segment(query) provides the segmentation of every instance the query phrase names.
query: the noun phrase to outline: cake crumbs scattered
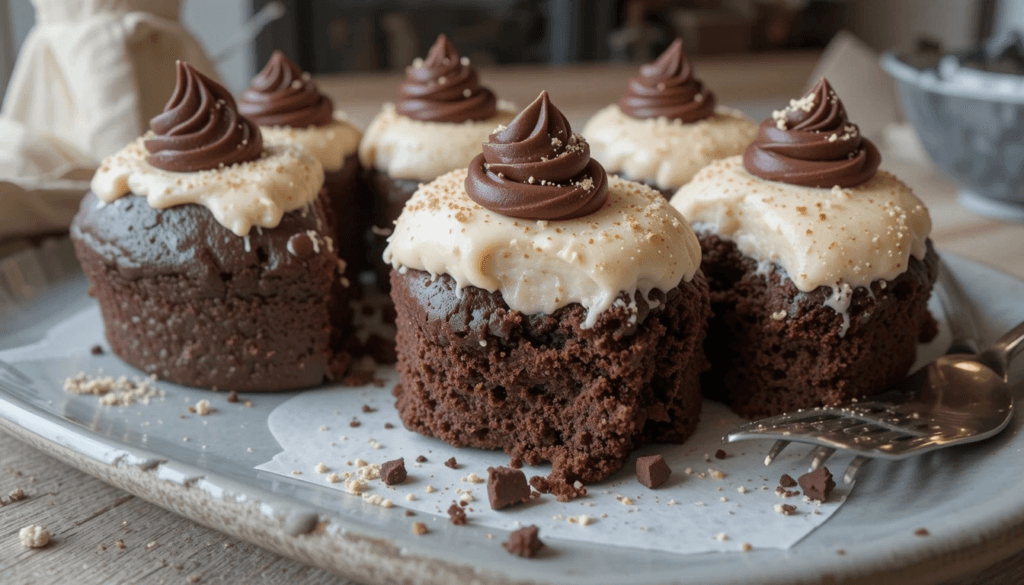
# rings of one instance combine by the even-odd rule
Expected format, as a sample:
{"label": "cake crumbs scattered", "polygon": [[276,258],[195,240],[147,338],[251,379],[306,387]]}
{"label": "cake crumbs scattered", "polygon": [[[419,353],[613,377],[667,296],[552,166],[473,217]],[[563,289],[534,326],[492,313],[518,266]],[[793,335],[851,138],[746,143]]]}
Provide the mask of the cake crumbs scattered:
{"label": "cake crumbs scattered", "polygon": [[81,395],[92,395],[100,397],[99,403],[103,406],[127,406],[139,402],[148,405],[153,398],[163,398],[166,394],[152,385],[157,377],[137,378],[131,381],[125,375],[116,379],[111,376],[90,377],[83,371],[73,377],[66,378],[63,387],[66,393]]}

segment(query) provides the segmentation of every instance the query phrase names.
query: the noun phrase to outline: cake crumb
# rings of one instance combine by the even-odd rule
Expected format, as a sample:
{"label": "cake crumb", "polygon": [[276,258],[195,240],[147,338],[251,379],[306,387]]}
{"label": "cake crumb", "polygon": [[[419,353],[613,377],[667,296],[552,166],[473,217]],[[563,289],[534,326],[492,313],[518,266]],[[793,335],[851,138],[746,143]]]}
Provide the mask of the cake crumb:
{"label": "cake crumb", "polygon": [[444,465],[452,469],[456,469],[458,468],[458,464],[455,457],[450,457],[449,459],[444,462]]}
{"label": "cake crumb", "polygon": [[417,499],[414,493],[408,493],[405,497],[406,500],[412,502],[410,501],[414,501]]}
{"label": "cake crumb", "polygon": [[744,552],[750,552],[753,548],[753,546],[749,543],[746,542],[741,544],[741,551]]}
{"label": "cake crumb", "polygon": [[361,494],[368,489],[368,484],[365,480],[356,478],[345,482],[345,488],[349,493],[358,495]]}
{"label": "cake crumb", "polygon": [[20,501],[26,498],[26,496],[22,488],[17,488],[9,493],[8,498],[12,502]]}
{"label": "cake crumb", "polygon": [[330,483],[335,484],[333,483],[338,483],[341,481],[341,477],[336,473],[331,473],[327,475],[326,480]]}
{"label": "cake crumb", "polygon": [[118,539],[115,544],[121,550],[122,550],[126,549],[126,545],[123,539]]}
{"label": "cake crumb", "polygon": [[460,480],[464,483],[468,482],[471,483],[482,483],[486,481],[475,473],[470,473],[465,477]]}
{"label": "cake crumb", "polygon": [[431,484],[427,484],[424,490],[427,493],[433,493],[437,491],[435,487]]}
{"label": "cake crumb", "polygon": [[915,529],[914,535],[920,537],[926,537],[930,536],[930,532],[926,529],[924,528],[920,528],[916,530]]}
{"label": "cake crumb", "polygon": [[329,469],[323,462],[318,462],[315,467],[315,471],[320,474],[328,473]]}
{"label": "cake crumb", "polygon": [[73,377],[66,378],[63,388],[66,393],[80,395],[92,395],[100,397],[99,402],[102,406],[127,406],[140,402],[148,405],[153,398],[163,398],[166,394],[151,384],[157,379],[153,376],[129,381],[125,375],[116,379],[112,376],[100,377],[91,377],[82,372]]}
{"label": "cake crumb", "polygon": [[201,416],[209,415],[212,411],[211,405],[210,401],[206,399],[202,399],[197,402],[195,406],[195,412]]}
{"label": "cake crumb", "polygon": [[774,507],[775,512],[784,515],[794,515],[798,512],[796,506],[786,504],[775,504]]}
{"label": "cake crumb", "polygon": [[722,532],[715,535],[714,539],[720,542],[724,542],[728,540],[729,540],[729,535],[728,537],[727,533]]}
{"label": "cake crumb", "polygon": [[420,522],[415,522],[412,526],[412,531],[414,535],[419,536],[423,535],[428,533],[429,531],[427,527],[424,523]]}
{"label": "cake crumb", "polygon": [[226,400],[230,403],[238,403],[239,401],[237,391],[233,390],[228,393]]}
{"label": "cake crumb", "polygon": [[50,533],[44,528],[40,526],[31,525],[23,528],[19,531],[19,538],[23,546],[27,548],[42,548],[49,544],[51,537]]}

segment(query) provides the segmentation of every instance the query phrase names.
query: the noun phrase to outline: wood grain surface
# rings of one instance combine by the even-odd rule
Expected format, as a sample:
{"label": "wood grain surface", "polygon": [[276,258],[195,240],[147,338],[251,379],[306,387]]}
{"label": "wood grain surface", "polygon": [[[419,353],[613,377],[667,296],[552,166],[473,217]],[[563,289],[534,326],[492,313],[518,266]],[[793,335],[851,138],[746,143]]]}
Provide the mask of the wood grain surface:
{"label": "wood grain surface", "polygon": [[[267,551],[188,521],[53,459],[0,432],[0,496],[7,502],[9,492],[20,487],[28,498],[0,507],[0,584],[55,583],[301,583],[349,585],[353,582]],[[1024,279],[1024,225],[980,217],[961,208],[956,201],[956,186],[929,166],[887,152],[884,165],[908,182],[928,205],[934,222],[932,237],[939,251],[956,253]],[[617,97],[625,80],[636,70],[632,67],[592,66],[557,70],[524,68],[484,71],[483,78],[503,97],[525,104],[546,87],[575,124]],[[765,57],[759,62],[736,58],[722,58],[700,63],[700,74],[724,103],[759,102],[774,104],[799,94],[814,66],[818,55],[800,53]],[[334,98],[338,109],[345,109],[364,127],[383,101],[392,100],[400,77],[391,74],[322,78],[321,87]],[[1024,583],[1024,552],[1020,552],[967,576],[961,575],[950,583]],[[18,530],[32,524],[44,526],[54,535],[53,542],[43,549],[26,549],[19,543]],[[1024,550],[1024,527],[1009,536]],[[921,582],[939,582],[943,577],[928,574]],[[20,247],[9,242],[3,246],[5,253]]]}

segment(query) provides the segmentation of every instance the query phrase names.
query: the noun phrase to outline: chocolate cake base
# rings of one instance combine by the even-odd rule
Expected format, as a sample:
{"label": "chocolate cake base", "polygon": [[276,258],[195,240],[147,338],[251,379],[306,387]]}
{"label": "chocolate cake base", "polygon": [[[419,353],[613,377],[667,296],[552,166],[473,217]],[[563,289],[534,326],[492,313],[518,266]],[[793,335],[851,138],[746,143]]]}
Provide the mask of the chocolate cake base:
{"label": "chocolate cake base", "polygon": [[592,328],[582,329],[588,312],[576,303],[546,315],[526,315],[508,308],[500,294],[466,286],[457,297],[453,279],[445,274],[433,280],[424,272],[410,270],[405,273],[392,272],[392,295],[396,310],[399,385],[394,389],[397,409],[407,429],[439,438],[452,445],[506,450],[514,467],[550,461],[554,468],[546,483],[561,497],[574,497],[573,482],[597,482],[621,468],[632,451],[650,442],[682,442],[695,430],[701,405],[699,374],[708,367],[702,349],[709,313],[708,286],[699,271],[690,283],[684,282],[667,293],[652,292],[659,302],[653,310],[639,293],[632,310],[624,293],[619,304],[603,313]]}
{"label": "chocolate cake base", "polygon": [[709,282],[713,316],[704,349],[713,366],[701,379],[706,396],[727,402],[737,414],[754,419],[804,408],[839,404],[858,397],[879,393],[904,378],[915,359],[917,343],[930,340],[937,333],[937,324],[926,307],[938,270],[938,259],[930,243],[923,261],[911,258],[908,269],[892,281],[876,281],[869,292],[864,288],[855,289],[849,309],[849,325],[844,333],[844,316],[825,304],[833,289],[823,286],[809,293],[800,292],[782,268],[774,265],[767,273],[758,271],[758,262],[738,251],[735,244],[714,234],[698,233],[703,253],[702,266]]}
{"label": "chocolate cake base", "polygon": [[368,264],[374,271],[378,286],[386,292],[390,286],[390,278],[391,266],[384,263],[382,256],[395,221],[400,216],[405,204],[418,188],[422,181],[403,179],[394,179],[386,174],[371,168],[366,173],[366,181],[370,191],[370,196],[373,202],[372,221],[374,227],[368,247]]}
{"label": "chocolate cake base", "polygon": [[348,267],[347,273],[354,282],[358,281],[357,275],[370,267],[368,251],[370,228],[372,221],[372,203],[364,182],[357,153],[345,157],[343,166],[339,170],[325,172],[324,189],[326,193],[328,219],[338,257],[344,260]]}
{"label": "chocolate cake base", "polygon": [[161,379],[192,386],[243,391],[277,391],[313,386],[344,375],[350,358],[341,349],[351,331],[346,289],[341,283],[343,268],[336,254],[325,245],[326,223],[322,200],[317,200],[308,210],[286,213],[278,227],[253,231],[241,238],[220,225],[205,207],[184,205],[155,210],[142,198],[130,194],[104,206],[91,192],[84,198],[70,230],[77,255],[90,284],[89,292],[99,303],[112,351],[126,362]]}

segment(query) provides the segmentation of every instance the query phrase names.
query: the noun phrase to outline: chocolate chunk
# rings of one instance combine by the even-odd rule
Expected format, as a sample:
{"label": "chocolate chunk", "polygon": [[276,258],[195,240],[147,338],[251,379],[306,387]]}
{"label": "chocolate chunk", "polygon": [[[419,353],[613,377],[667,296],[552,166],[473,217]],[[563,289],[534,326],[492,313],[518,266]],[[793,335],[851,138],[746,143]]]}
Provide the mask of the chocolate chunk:
{"label": "chocolate chunk", "polygon": [[827,501],[829,495],[836,486],[832,475],[826,467],[822,466],[816,470],[799,477],[798,482],[805,496],[813,500],[823,502]]}
{"label": "chocolate chunk", "polygon": [[649,488],[656,488],[665,483],[671,475],[671,471],[661,454],[657,454],[638,457],[636,461],[636,477],[639,482]]}
{"label": "chocolate chunk", "polygon": [[503,543],[503,547],[512,554],[527,558],[533,557],[544,545],[538,537],[538,528],[534,525],[530,525],[519,529],[511,533],[508,541]]}
{"label": "chocolate chunk", "polygon": [[719,449],[715,451],[714,457],[717,459],[721,460],[727,458],[727,454],[724,450],[720,449]]}
{"label": "chocolate chunk", "polygon": [[497,510],[510,506],[526,502],[530,499],[531,490],[525,475],[521,470],[517,470],[506,467],[490,467],[488,471],[488,497],[492,509]]}
{"label": "chocolate chunk", "polygon": [[466,524],[466,511],[455,502],[454,501],[447,511],[452,525],[462,525]]}
{"label": "chocolate chunk", "polygon": [[780,486],[785,488],[789,488],[797,486],[797,482],[791,476],[787,474],[783,474],[779,480]]}
{"label": "chocolate chunk", "polygon": [[230,403],[235,403],[239,402],[239,398],[237,392],[233,390],[228,393],[226,400]]}
{"label": "chocolate chunk", "polygon": [[90,351],[92,355],[102,355],[105,353],[103,349],[99,344],[92,346],[91,350]]}
{"label": "chocolate chunk", "polygon": [[381,465],[380,474],[381,478],[386,485],[392,485],[404,482],[407,477],[407,472],[404,463],[404,458],[400,458],[395,460],[387,462]]}
{"label": "chocolate chunk", "polygon": [[443,463],[445,466],[453,469],[457,469],[458,468],[458,464],[455,457],[451,457]]}
{"label": "chocolate chunk", "polygon": [[427,458],[424,456],[420,455],[416,457],[415,461],[419,463],[423,463],[427,462]]}

